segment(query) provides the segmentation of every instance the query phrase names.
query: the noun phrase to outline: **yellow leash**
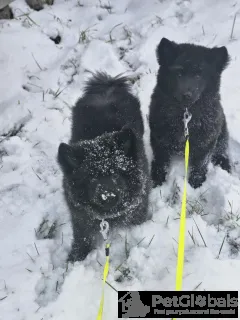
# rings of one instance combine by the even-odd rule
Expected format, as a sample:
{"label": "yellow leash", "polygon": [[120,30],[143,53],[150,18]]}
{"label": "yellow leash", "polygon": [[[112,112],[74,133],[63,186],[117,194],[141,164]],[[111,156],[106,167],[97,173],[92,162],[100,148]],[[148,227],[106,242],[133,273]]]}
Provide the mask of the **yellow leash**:
{"label": "yellow leash", "polygon": [[[185,171],[184,188],[182,200],[182,203],[180,219],[179,237],[178,246],[178,258],[177,262],[176,281],[176,291],[181,291],[182,287],[183,272],[184,264],[185,239],[186,216],[187,192],[188,169],[189,159],[189,140],[188,123],[191,119],[191,115],[186,108],[186,112],[184,114],[185,137],[186,138],[185,151]],[[176,320],[176,318],[172,319]]]}
{"label": "yellow leash", "polygon": [[[99,312],[98,310],[97,320],[102,320],[103,309],[104,301],[104,288],[108,274],[109,270],[109,258],[110,244],[108,243],[106,243],[105,251],[106,259],[105,265],[104,267],[102,287],[102,295],[100,303]],[[102,234],[105,241],[108,239],[108,235],[109,226],[107,222],[103,220],[100,225],[101,231],[100,231]]]}
{"label": "yellow leash", "polygon": [[188,171],[189,153],[189,140],[187,137],[185,148],[185,170],[184,189],[183,194],[181,211],[180,222],[179,238],[178,253],[177,269],[176,276],[176,290],[179,291],[182,289],[182,279],[183,275],[184,259],[184,252],[185,236],[186,216],[186,212],[187,192],[187,175]]}
{"label": "yellow leash", "polygon": [[[182,203],[180,221],[179,239],[178,246],[178,255],[176,277],[176,291],[181,291],[182,287],[182,283],[184,263],[185,236],[186,216],[187,191],[187,178],[188,174],[189,154],[189,140],[188,123],[191,119],[191,115],[186,108],[184,115],[184,126],[185,132],[184,132],[186,140],[185,149],[185,169],[184,190],[183,192]],[[108,274],[109,270],[109,258],[110,244],[107,243],[105,248],[106,260],[104,268],[103,277],[102,297],[101,298],[100,305],[97,317],[97,320],[102,320],[103,309],[104,301],[104,288]],[[109,224],[105,221],[103,219],[100,225],[101,232],[105,241],[108,239]],[[171,319],[176,320],[176,318]]]}

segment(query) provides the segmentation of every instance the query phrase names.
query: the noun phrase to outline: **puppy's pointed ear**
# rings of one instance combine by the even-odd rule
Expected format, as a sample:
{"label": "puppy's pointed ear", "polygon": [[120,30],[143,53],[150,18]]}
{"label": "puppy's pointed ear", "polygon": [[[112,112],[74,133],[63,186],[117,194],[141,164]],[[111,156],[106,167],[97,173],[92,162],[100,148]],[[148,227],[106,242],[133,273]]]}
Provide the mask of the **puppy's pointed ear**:
{"label": "puppy's pointed ear", "polygon": [[178,44],[174,43],[176,42],[171,41],[166,38],[162,38],[159,44],[156,49],[156,54],[159,65],[163,66],[170,65],[172,64],[177,57],[178,56],[179,48]]}
{"label": "puppy's pointed ear", "polygon": [[132,129],[128,127],[124,127],[120,132],[116,133],[115,137],[115,141],[117,145],[118,149],[119,149],[123,150],[126,156],[131,157],[135,157],[136,153],[137,138],[135,134]]}
{"label": "puppy's pointed ear", "polygon": [[58,151],[58,155],[57,159],[64,173],[68,174],[72,173],[72,171],[80,166],[83,159],[83,150],[80,148],[75,148],[65,143],[61,143],[59,146]]}
{"label": "puppy's pointed ear", "polygon": [[216,70],[220,73],[225,69],[230,61],[230,56],[229,56],[227,48],[224,46],[220,47],[216,47],[211,49],[209,53],[209,61],[212,65],[216,67]]}

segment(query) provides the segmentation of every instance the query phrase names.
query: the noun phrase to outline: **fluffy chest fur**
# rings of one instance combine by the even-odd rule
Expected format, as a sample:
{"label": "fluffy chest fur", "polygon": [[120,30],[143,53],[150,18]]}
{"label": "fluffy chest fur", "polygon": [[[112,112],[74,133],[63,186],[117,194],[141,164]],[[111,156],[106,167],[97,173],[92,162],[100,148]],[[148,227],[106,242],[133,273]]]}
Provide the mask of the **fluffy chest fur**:
{"label": "fluffy chest fur", "polygon": [[[152,104],[152,108],[149,121],[150,121],[151,132],[152,138],[158,146],[160,145],[173,153],[180,154],[182,155],[184,151],[185,140],[184,133],[184,108],[174,105],[170,107],[163,104]],[[204,148],[213,143],[221,130],[223,115],[222,107],[218,101],[214,101],[214,103],[209,104],[208,110],[204,111],[205,104],[200,101],[190,108],[189,112],[193,115],[188,125],[189,130],[190,142],[192,150]]]}

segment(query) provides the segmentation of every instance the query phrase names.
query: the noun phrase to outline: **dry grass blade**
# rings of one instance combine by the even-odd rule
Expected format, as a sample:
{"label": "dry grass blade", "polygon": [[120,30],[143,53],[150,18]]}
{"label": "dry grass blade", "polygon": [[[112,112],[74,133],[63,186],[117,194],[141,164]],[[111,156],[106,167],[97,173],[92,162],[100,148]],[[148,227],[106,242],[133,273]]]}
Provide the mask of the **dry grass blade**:
{"label": "dry grass blade", "polygon": [[126,233],[125,242],[125,250],[126,258],[127,260],[129,256],[128,245],[127,238],[127,234]]}
{"label": "dry grass blade", "polygon": [[31,22],[35,25],[39,27],[41,26],[39,25],[29,16],[31,12],[29,13],[24,13],[21,9],[17,8],[15,12],[18,10],[19,11],[23,13],[15,18],[18,19],[16,18],[26,17]]}
{"label": "dry grass blade", "polygon": [[36,313],[41,309],[41,305],[35,312]]}
{"label": "dry grass blade", "polygon": [[98,259],[97,262],[101,267],[103,266],[99,261]]}
{"label": "dry grass blade", "polygon": [[34,243],[36,251],[37,251],[38,256],[40,256],[39,252],[37,248],[36,243]]}
{"label": "dry grass blade", "polygon": [[54,96],[54,98],[56,98],[68,87],[65,87],[61,90],[58,89]]}
{"label": "dry grass blade", "polygon": [[189,231],[189,229],[188,232],[194,244],[195,246],[196,244],[193,236]]}
{"label": "dry grass blade", "polygon": [[173,250],[176,257],[177,257],[177,254],[175,249],[173,245]]}
{"label": "dry grass blade", "polygon": [[172,238],[178,245],[178,241],[174,238],[172,236]]}
{"label": "dry grass blade", "polygon": [[4,298],[0,298],[0,301],[2,301],[8,297],[6,296],[2,297]]}
{"label": "dry grass blade", "polygon": [[120,271],[120,269],[124,263],[127,259],[124,259],[122,263],[115,268],[115,271]]}
{"label": "dry grass blade", "polygon": [[27,254],[30,258],[32,261],[33,262],[35,263],[35,260],[30,256],[31,255],[27,253]]}
{"label": "dry grass blade", "polygon": [[136,246],[139,246],[146,237],[143,237],[137,244]]}
{"label": "dry grass blade", "polygon": [[230,39],[232,40],[233,38],[233,34],[236,20],[237,14],[237,12],[234,17],[233,23],[231,31]]}
{"label": "dry grass blade", "polygon": [[155,236],[156,235],[153,235],[148,245],[148,248],[150,246]]}
{"label": "dry grass blade", "polygon": [[32,56],[35,62],[41,71],[43,71],[43,70],[35,58],[32,52]]}
{"label": "dry grass blade", "polygon": [[107,280],[106,283],[109,287],[111,287],[114,291],[118,292],[118,290],[113,287]]}
{"label": "dry grass blade", "polygon": [[116,25],[110,30],[109,36],[110,40],[108,41],[111,43],[113,43],[114,39],[113,41],[112,34],[113,30],[119,26],[123,24],[121,23],[120,23]]}
{"label": "dry grass blade", "polygon": [[207,247],[206,243],[199,228],[195,220],[194,221],[194,217],[193,220],[201,237],[203,242],[205,246],[206,247]]}
{"label": "dry grass blade", "polygon": [[197,290],[202,283],[201,281],[193,290],[193,291]]}
{"label": "dry grass blade", "polygon": [[169,215],[168,217],[165,225],[166,228],[168,225],[169,219]]}
{"label": "dry grass blade", "polygon": [[42,180],[40,176],[36,173],[34,169],[32,168],[33,171],[40,181],[41,180]]}
{"label": "dry grass blade", "polygon": [[226,235],[225,235],[220,248],[217,258],[219,258],[224,244],[226,237]]}

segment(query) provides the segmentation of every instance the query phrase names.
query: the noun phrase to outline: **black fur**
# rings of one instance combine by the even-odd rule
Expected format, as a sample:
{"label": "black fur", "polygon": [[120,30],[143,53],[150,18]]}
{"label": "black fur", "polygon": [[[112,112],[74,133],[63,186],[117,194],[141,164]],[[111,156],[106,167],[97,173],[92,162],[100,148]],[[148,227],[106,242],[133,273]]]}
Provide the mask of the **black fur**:
{"label": "black fur", "polygon": [[183,117],[186,106],[192,115],[192,118],[188,125],[190,137],[190,169],[189,182],[193,188],[200,187],[206,178],[207,168],[210,160],[216,165],[220,165],[226,171],[231,172],[231,168],[227,150],[228,148],[228,131],[225,116],[220,101],[219,87],[220,87],[221,74],[228,64],[230,58],[226,47],[214,48],[210,49],[205,47],[191,44],[178,44],[163,37],[156,50],[157,59],[160,65],[157,78],[157,83],[151,98],[149,121],[151,132],[151,144],[153,149],[154,159],[152,163],[152,177],[155,186],[160,185],[165,181],[170,162],[173,156],[178,155],[183,155],[185,139],[184,136]]}
{"label": "black fur", "polygon": [[110,228],[123,227],[140,224],[148,219],[148,197],[150,185],[148,166],[143,143],[143,134],[144,130],[139,101],[132,95],[126,78],[120,76],[113,78],[104,73],[96,73],[86,84],[83,97],[78,100],[72,114],[72,133],[70,144],[61,143],[58,152],[58,161],[64,174],[63,185],[65,193],[65,197],[71,213],[74,239],[72,249],[69,257],[69,261],[83,260],[96,244],[96,240],[99,233],[101,219],[105,218],[109,222]]}

